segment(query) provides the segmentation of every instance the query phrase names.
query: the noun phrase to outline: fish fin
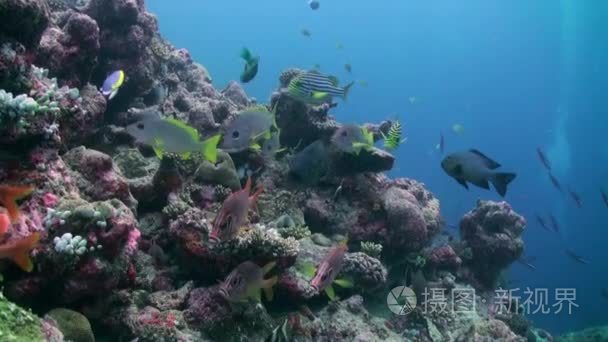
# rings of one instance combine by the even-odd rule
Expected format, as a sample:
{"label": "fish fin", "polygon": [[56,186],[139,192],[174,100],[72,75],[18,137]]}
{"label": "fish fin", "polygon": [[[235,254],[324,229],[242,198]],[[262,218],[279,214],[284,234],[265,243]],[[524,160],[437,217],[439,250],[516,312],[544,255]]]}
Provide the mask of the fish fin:
{"label": "fish fin", "polygon": [[330,300],[333,301],[336,299],[335,291],[333,287],[334,286],[328,285],[325,289],[324,291]]}
{"label": "fish fin", "polygon": [[200,138],[199,139],[198,131],[193,127],[180,120],[172,118],[165,118],[167,119],[162,119],[166,122],[185,131],[189,136],[192,141],[197,142],[198,142]]}
{"label": "fish fin", "polygon": [[316,272],[316,268],[315,265],[309,262],[305,262],[300,265],[302,266],[298,268],[300,272],[309,278],[313,278]]}
{"label": "fish fin", "polygon": [[253,299],[254,300],[258,303],[262,302],[261,301],[261,292],[259,288],[253,287],[249,290],[248,297]]}
{"label": "fish fin", "polygon": [[466,180],[461,179],[457,179],[455,178],[456,181],[463,186],[468,190],[469,188],[467,183]]}
{"label": "fish fin", "polygon": [[342,278],[344,279],[335,279],[334,282],[337,285],[343,288],[350,288],[354,287],[354,284],[352,280]]}
{"label": "fish fin", "polygon": [[114,91],[113,89],[108,97],[108,101],[112,100],[117,94],[118,93],[118,89],[115,89]]}
{"label": "fish fin", "polygon": [[365,143],[371,146],[374,145],[374,137],[373,133],[366,128],[365,127],[361,127],[365,141]]}
{"label": "fish fin", "polygon": [[112,85],[112,89],[116,91],[117,93],[118,88],[120,88],[123,84],[125,79],[125,75],[124,71],[120,70],[119,71],[119,77],[117,81]]}
{"label": "fish fin", "polygon": [[17,242],[14,246],[10,259],[18,265],[23,271],[27,272],[31,272],[33,269],[33,263],[31,259],[29,254],[32,249],[37,245],[40,239],[40,233],[34,233],[29,236]]}
{"label": "fish fin", "polygon": [[332,75],[330,76],[328,76],[328,80],[330,81],[332,85],[337,87],[339,85],[339,81],[337,77]]}
{"label": "fish fin", "polygon": [[354,82],[351,82],[345,86],[344,89],[343,99],[346,101],[349,93],[351,89],[354,84]]}
{"label": "fish fin", "polygon": [[181,154],[180,153],[180,157],[184,160],[188,160],[191,159],[192,155],[192,152],[187,151],[189,152],[185,152]]}
{"label": "fish fin", "polygon": [[153,147],[153,151],[154,150],[156,156],[160,159],[162,159],[163,155],[163,150],[161,148],[157,147]]}
{"label": "fish fin", "polygon": [[503,197],[506,195],[507,191],[507,187],[509,183],[515,179],[516,175],[515,173],[495,173],[492,178],[491,181],[499,195]]}
{"label": "fish fin", "polygon": [[245,47],[243,47],[240,53],[240,57],[243,59],[247,62],[248,62],[252,59],[252,55],[249,49]]}
{"label": "fish fin", "polygon": [[250,149],[254,152],[258,152],[262,149],[260,144],[256,143],[254,143],[250,145]]}
{"label": "fish fin", "polygon": [[20,212],[16,201],[25,197],[32,193],[35,187],[29,186],[7,186],[9,185],[0,187],[0,203],[2,203],[6,209],[10,218],[11,222],[16,222],[20,216]]}
{"label": "fish fin", "polygon": [[213,163],[217,162],[217,146],[221,138],[221,134],[217,134],[207,139],[202,142],[202,153],[204,157],[204,158]]}
{"label": "fish fin", "polygon": [[272,270],[276,264],[276,262],[274,261],[266,264],[262,269],[262,273],[265,274],[266,274]]}
{"label": "fish fin", "polygon": [[475,149],[471,149],[468,151],[476,155],[482,159],[484,163],[488,168],[492,170],[500,167],[501,165],[497,162],[488,157],[479,151]]}
{"label": "fish fin", "polygon": [[252,182],[251,176],[249,176],[246,183],[244,188],[243,190],[248,194],[249,194],[251,190]]}
{"label": "fish fin", "polygon": [[315,100],[322,100],[326,99],[329,95],[329,93],[325,92],[312,92],[312,93],[311,97]]}
{"label": "fish fin", "polygon": [[265,296],[268,301],[272,301],[274,296],[273,291],[273,286],[277,283],[278,279],[278,276],[274,276],[270,278],[266,280],[265,280],[262,288],[264,292]]}
{"label": "fish fin", "polygon": [[489,190],[489,184],[487,179],[483,179],[475,181],[471,180],[468,181],[475,185],[479,187],[484,189]]}

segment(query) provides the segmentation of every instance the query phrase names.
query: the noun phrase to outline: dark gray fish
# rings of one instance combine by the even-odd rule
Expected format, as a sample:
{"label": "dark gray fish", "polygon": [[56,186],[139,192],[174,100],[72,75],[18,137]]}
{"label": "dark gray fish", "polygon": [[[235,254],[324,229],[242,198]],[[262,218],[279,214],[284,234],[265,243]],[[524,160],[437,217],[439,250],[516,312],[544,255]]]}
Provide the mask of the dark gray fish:
{"label": "dark gray fish", "polygon": [[572,250],[570,249],[566,249],[566,254],[572,259],[578,263],[583,264],[590,264],[590,261],[582,256],[576,253]]}
{"label": "dark gray fish", "polygon": [[330,158],[328,148],[321,140],[317,140],[309,145],[290,159],[289,163],[290,173],[306,184],[311,185],[318,183],[323,177],[327,176],[330,171]]}
{"label": "dark gray fish", "polygon": [[442,161],[441,165],[443,169],[448,175],[452,177],[460,184],[468,189],[468,182],[484,189],[489,189],[489,181],[493,184],[498,194],[504,197],[507,192],[507,185],[516,177],[516,173],[505,173],[493,171],[501,166],[501,165],[483,154],[477,150],[472,150],[454,153],[449,155]]}
{"label": "dark gray fish", "polygon": [[271,128],[274,124],[274,118],[273,113],[269,111],[264,107],[260,106],[246,109],[240,113],[227,125],[220,148],[229,153],[237,153],[248,149],[261,150],[260,141],[271,138]]}
{"label": "dark gray fish", "polygon": [[551,165],[549,161],[540,147],[538,147],[537,150],[537,154],[539,159],[546,169],[549,171],[551,170]]}
{"label": "dark gray fish", "polygon": [[576,204],[579,209],[583,207],[582,199],[581,198],[579,194],[570,187],[568,187],[568,191],[570,196]]}
{"label": "dark gray fish", "polygon": [[554,232],[559,233],[561,229],[560,230],[560,226],[557,220],[553,215],[554,214],[549,214],[549,218],[551,226]]}
{"label": "dark gray fish", "polygon": [[550,172],[548,174],[551,182],[556,189],[560,192],[563,193],[563,189],[560,183],[554,175]]}

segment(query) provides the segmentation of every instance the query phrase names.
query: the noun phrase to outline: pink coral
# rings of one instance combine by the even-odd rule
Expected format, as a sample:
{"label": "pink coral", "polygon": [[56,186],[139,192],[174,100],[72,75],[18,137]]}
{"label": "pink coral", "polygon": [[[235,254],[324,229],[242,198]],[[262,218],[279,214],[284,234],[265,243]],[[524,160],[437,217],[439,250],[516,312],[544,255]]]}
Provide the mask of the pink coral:
{"label": "pink coral", "polygon": [[462,261],[451,246],[447,245],[442,246],[432,250],[428,260],[434,267],[451,269],[452,268],[458,268],[462,263]]}
{"label": "pink coral", "polygon": [[42,200],[45,207],[51,207],[51,208],[56,206],[59,200],[58,196],[50,192],[46,192],[42,197]]}

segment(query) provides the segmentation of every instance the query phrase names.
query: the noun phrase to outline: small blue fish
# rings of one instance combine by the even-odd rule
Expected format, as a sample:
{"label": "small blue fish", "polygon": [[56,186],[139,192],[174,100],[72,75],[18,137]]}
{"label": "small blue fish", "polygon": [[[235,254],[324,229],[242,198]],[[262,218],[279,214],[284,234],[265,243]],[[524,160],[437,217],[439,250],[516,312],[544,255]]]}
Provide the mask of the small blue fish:
{"label": "small blue fish", "polygon": [[109,75],[104,82],[100,89],[101,93],[105,96],[110,100],[115,97],[119,89],[123,85],[125,78],[125,74],[123,70],[118,70]]}

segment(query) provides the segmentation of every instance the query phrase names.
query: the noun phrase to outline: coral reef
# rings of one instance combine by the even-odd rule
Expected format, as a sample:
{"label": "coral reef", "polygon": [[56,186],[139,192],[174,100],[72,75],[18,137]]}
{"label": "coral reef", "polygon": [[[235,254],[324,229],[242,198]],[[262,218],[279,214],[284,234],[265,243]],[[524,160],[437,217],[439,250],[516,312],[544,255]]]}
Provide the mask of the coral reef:
{"label": "coral reef", "polygon": [[477,207],[465,215],[460,223],[460,229],[462,240],[466,248],[471,248],[472,258],[465,263],[471,269],[476,279],[484,286],[490,287],[494,286],[501,271],[522,256],[524,245],[521,236],[524,230],[526,223],[525,219],[514,211],[507,202],[478,201]]}
{"label": "coral reef", "polygon": [[[10,225],[4,244],[40,231],[42,239],[32,252],[34,270],[27,274],[11,264],[3,272],[4,295],[40,315],[48,313],[43,321],[0,296],[0,340],[34,341],[91,340],[186,341],[263,340],[277,331],[289,330],[295,341],[452,341],[521,340],[527,335],[541,336],[519,313],[487,318],[478,310],[467,314],[435,314],[418,311],[384,320],[386,296],[392,285],[406,281],[418,292],[433,286],[475,288],[491,291],[500,272],[521,255],[524,220],[505,203],[481,202],[461,220],[461,241],[438,241],[443,222],[438,201],[419,181],[403,178],[392,180],[381,173],[392,168],[396,157],[371,145],[357,154],[340,151],[330,137],[342,126],[330,115],[335,102],[312,106],[291,98],[286,89],[289,81],[303,70],[286,69],[267,107],[274,110],[282,151],[270,156],[251,150],[230,154],[220,150],[215,164],[196,156],[163,155],[159,159],[148,146],[136,146],[126,127],[151,112],[188,123],[203,137],[221,132],[240,110],[256,103],[236,81],[218,91],[205,67],[194,62],[187,50],[176,48],[160,36],[155,17],[146,11],[143,0],[5,0],[0,7],[0,145],[3,151],[16,151],[7,167],[0,166],[0,183],[33,185],[35,191],[19,203],[21,218]],[[220,294],[216,279],[224,279],[238,265],[247,260],[261,266],[275,261],[272,277],[277,276],[274,301],[230,303]],[[225,199],[250,177],[263,191],[232,239],[209,242],[211,228]],[[337,299],[330,301],[310,284],[308,265],[318,266],[334,247],[345,240],[349,249],[339,261],[341,284],[351,280],[355,286],[336,289]],[[127,77],[115,98],[106,98],[97,90],[109,73],[122,69]],[[392,124],[388,122],[364,125],[378,141]],[[379,303],[382,311],[370,309]]]}

